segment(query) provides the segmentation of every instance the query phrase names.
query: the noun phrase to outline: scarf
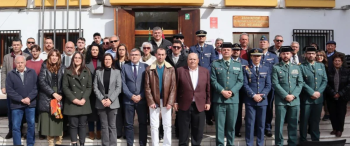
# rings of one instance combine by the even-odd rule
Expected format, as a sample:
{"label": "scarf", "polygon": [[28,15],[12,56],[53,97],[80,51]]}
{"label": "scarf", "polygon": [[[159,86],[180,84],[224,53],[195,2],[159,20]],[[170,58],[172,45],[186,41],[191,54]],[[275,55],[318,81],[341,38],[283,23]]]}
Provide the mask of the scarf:
{"label": "scarf", "polygon": [[61,110],[61,102],[59,102],[55,99],[52,99],[50,102],[51,111],[51,115],[54,115],[56,119],[63,119],[63,116]]}
{"label": "scarf", "polygon": [[151,54],[147,55],[149,56],[143,56],[142,58],[143,62],[145,62],[151,58]]}

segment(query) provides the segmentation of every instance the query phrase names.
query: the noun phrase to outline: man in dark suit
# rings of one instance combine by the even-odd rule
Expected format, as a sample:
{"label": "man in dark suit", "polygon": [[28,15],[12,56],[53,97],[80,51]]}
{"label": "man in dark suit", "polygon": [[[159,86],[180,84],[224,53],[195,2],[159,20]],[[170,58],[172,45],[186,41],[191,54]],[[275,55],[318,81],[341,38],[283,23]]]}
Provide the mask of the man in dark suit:
{"label": "man in dark suit", "polygon": [[305,62],[304,61],[304,57],[305,59],[304,55],[298,56],[298,54],[300,47],[299,43],[295,41],[294,40],[291,44],[291,48],[293,49],[292,56],[290,60],[291,63],[297,64]]}
{"label": "man in dark suit", "polygon": [[182,118],[182,121],[179,121],[179,146],[189,146],[189,130],[188,126],[191,125],[191,146],[200,146],[203,137],[203,133],[205,122],[205,115],[204,110],[208,111],[210,108],[210,76],[209,72],[206,68],[198,66],[199,58],[198,60],[198,55],[194,53],[190,53],[187,62],[188,66],[181,67],[177,69],[177,82],[178,86],[177,93],[177,99],[174,107],[178,114],[179,118]]}
{"label": "man in dark suit", "polygon": [[144,87],[144,79],[145,71],[148,65],[143,63],[139,62],[141,57],[141,52],[136,48],[131,50],[130,54],[131,62],[127,63],[122,66],[121,74],[122,82],[122,90],[124,94],[125,121],[126,122],[125,131],[128,146],[133,146],[134,140],[134,123],[135,109],[138,117],[139,125],[139,142],[140,146],[146,146],[147,142],[147,103],[145,98]]}
{"label": "man in dark suit", "polygon": [[153,28],[153,39],[149,42],[151,43],[153,47],[153,51],[150,52],[152,53],[150,54],[155,55],[156,52],[158,48],[163,48],[167,50],[172,46],[172,43],[168,40],[164,38],[162,38],[163,32],[161,28],[157,26]]}

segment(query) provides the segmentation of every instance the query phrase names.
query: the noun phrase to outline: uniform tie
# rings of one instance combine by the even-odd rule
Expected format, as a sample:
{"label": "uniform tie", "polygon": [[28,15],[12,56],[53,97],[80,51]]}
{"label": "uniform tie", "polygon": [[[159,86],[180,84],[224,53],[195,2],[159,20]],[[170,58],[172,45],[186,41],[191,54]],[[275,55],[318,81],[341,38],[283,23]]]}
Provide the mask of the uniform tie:
{"label": "uniform tie", "polygon": [[256,74],[259,75],[258,66],[256,66]]}
{"label": "uniform tie", "polygon": [[134,70],[133,75],[134,73],[134,78],[137,79],[137,72],[136,65],[132,65],[134,66]]}
{"label": "uniform tie", "polygon": [[229,66],[229,62],[227,60],[225,63],[228,68]]}

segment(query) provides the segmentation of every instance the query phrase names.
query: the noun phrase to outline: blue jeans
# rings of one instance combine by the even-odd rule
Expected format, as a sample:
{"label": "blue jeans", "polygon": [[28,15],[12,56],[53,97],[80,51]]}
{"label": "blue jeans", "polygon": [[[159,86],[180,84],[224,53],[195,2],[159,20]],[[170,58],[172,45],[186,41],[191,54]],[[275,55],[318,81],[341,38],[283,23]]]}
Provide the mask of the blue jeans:
{"label": "blue jeans", "polygon": [[27,130],[27,146],[34,146],[35,140],[35,108],[25,107],[26,108],[13,109],[12,112],[12,119],[13,125],[12,123],[13,144],[16,145],[21,145],[21,131],[20,127],[22,123],[23,114],[25,113],[26,115],[26,119],[28,127]]}
{"label": "blue jeans", "polygon": [[[89,121],[88,124],[89,132],[94,132],[95,128],[95,122],[93,121]],[[99,119],[97,122],[96,120],[96,129],[97,131],[101,131],[101,124]]]}

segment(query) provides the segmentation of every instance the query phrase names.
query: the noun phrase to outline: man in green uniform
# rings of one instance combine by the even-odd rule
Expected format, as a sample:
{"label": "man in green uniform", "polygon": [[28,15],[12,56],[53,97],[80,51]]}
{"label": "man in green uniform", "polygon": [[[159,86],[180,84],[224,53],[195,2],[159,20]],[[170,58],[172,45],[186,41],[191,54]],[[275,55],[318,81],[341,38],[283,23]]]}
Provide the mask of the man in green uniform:
{"label": "man in green uniform", "polygon": [[276,106],[275,113],[276,116],[275,121],[275,144],[279,146],[283,146],[283,128],[284,122],[286,115],[288,116],[286,121],[288,121],[288,145],[295,146],[297,145],[297,129],[299,113],[300,105],[300,100],[299,95],[302,89],[304,82],[303,84],[302,74],[298,65],[296,64],[290,63],[290,59],[292,55],[292,48],[289,46],[282,46],[280,49],[280,56],[282,60],[281,62],[273,66],[273,71],[272,80],[273,86],[275,89],[275,108]]}
{"label": "man in green uniform", "polygon": [[300,107],[301,111],[300,118],[301,119],[299,128],[300,132],[300,142],[307,141],[306,136],[307,138],[307,125],[309,124],[310,133],[312,141],[319,141],[320,134],[319,127],[320,120],[323,103],[323,93],[327,85],[327,77],[324,65],[315,61],[316,53],[316,48],[312,46],[308,46],[304,48],[306,55],[306,61],[300,65],[300,69],[302,73],[303,79],[305,83],[302,91],[300,95],[301,103]]}
{"label": "man in green uniform", "polygon": [[224,146],[225,131],[226,132],[227,146],[234,146],[235,129],[235,125],[237,118],[238,113],[239,95],[239,91],[243,84],[243,73],[241,63],[233,61],[231,58],[232,53],[233,53],[232,49],[238,48],[238,46],[232,46],[232,43],[228,42],[225,42],[221,45],[223,58],[212,63],[211,74],[211,82],[213,89],[213,100],[212,100],[214,111],[216,123],[215,122],[216,132],[216,146]]}

